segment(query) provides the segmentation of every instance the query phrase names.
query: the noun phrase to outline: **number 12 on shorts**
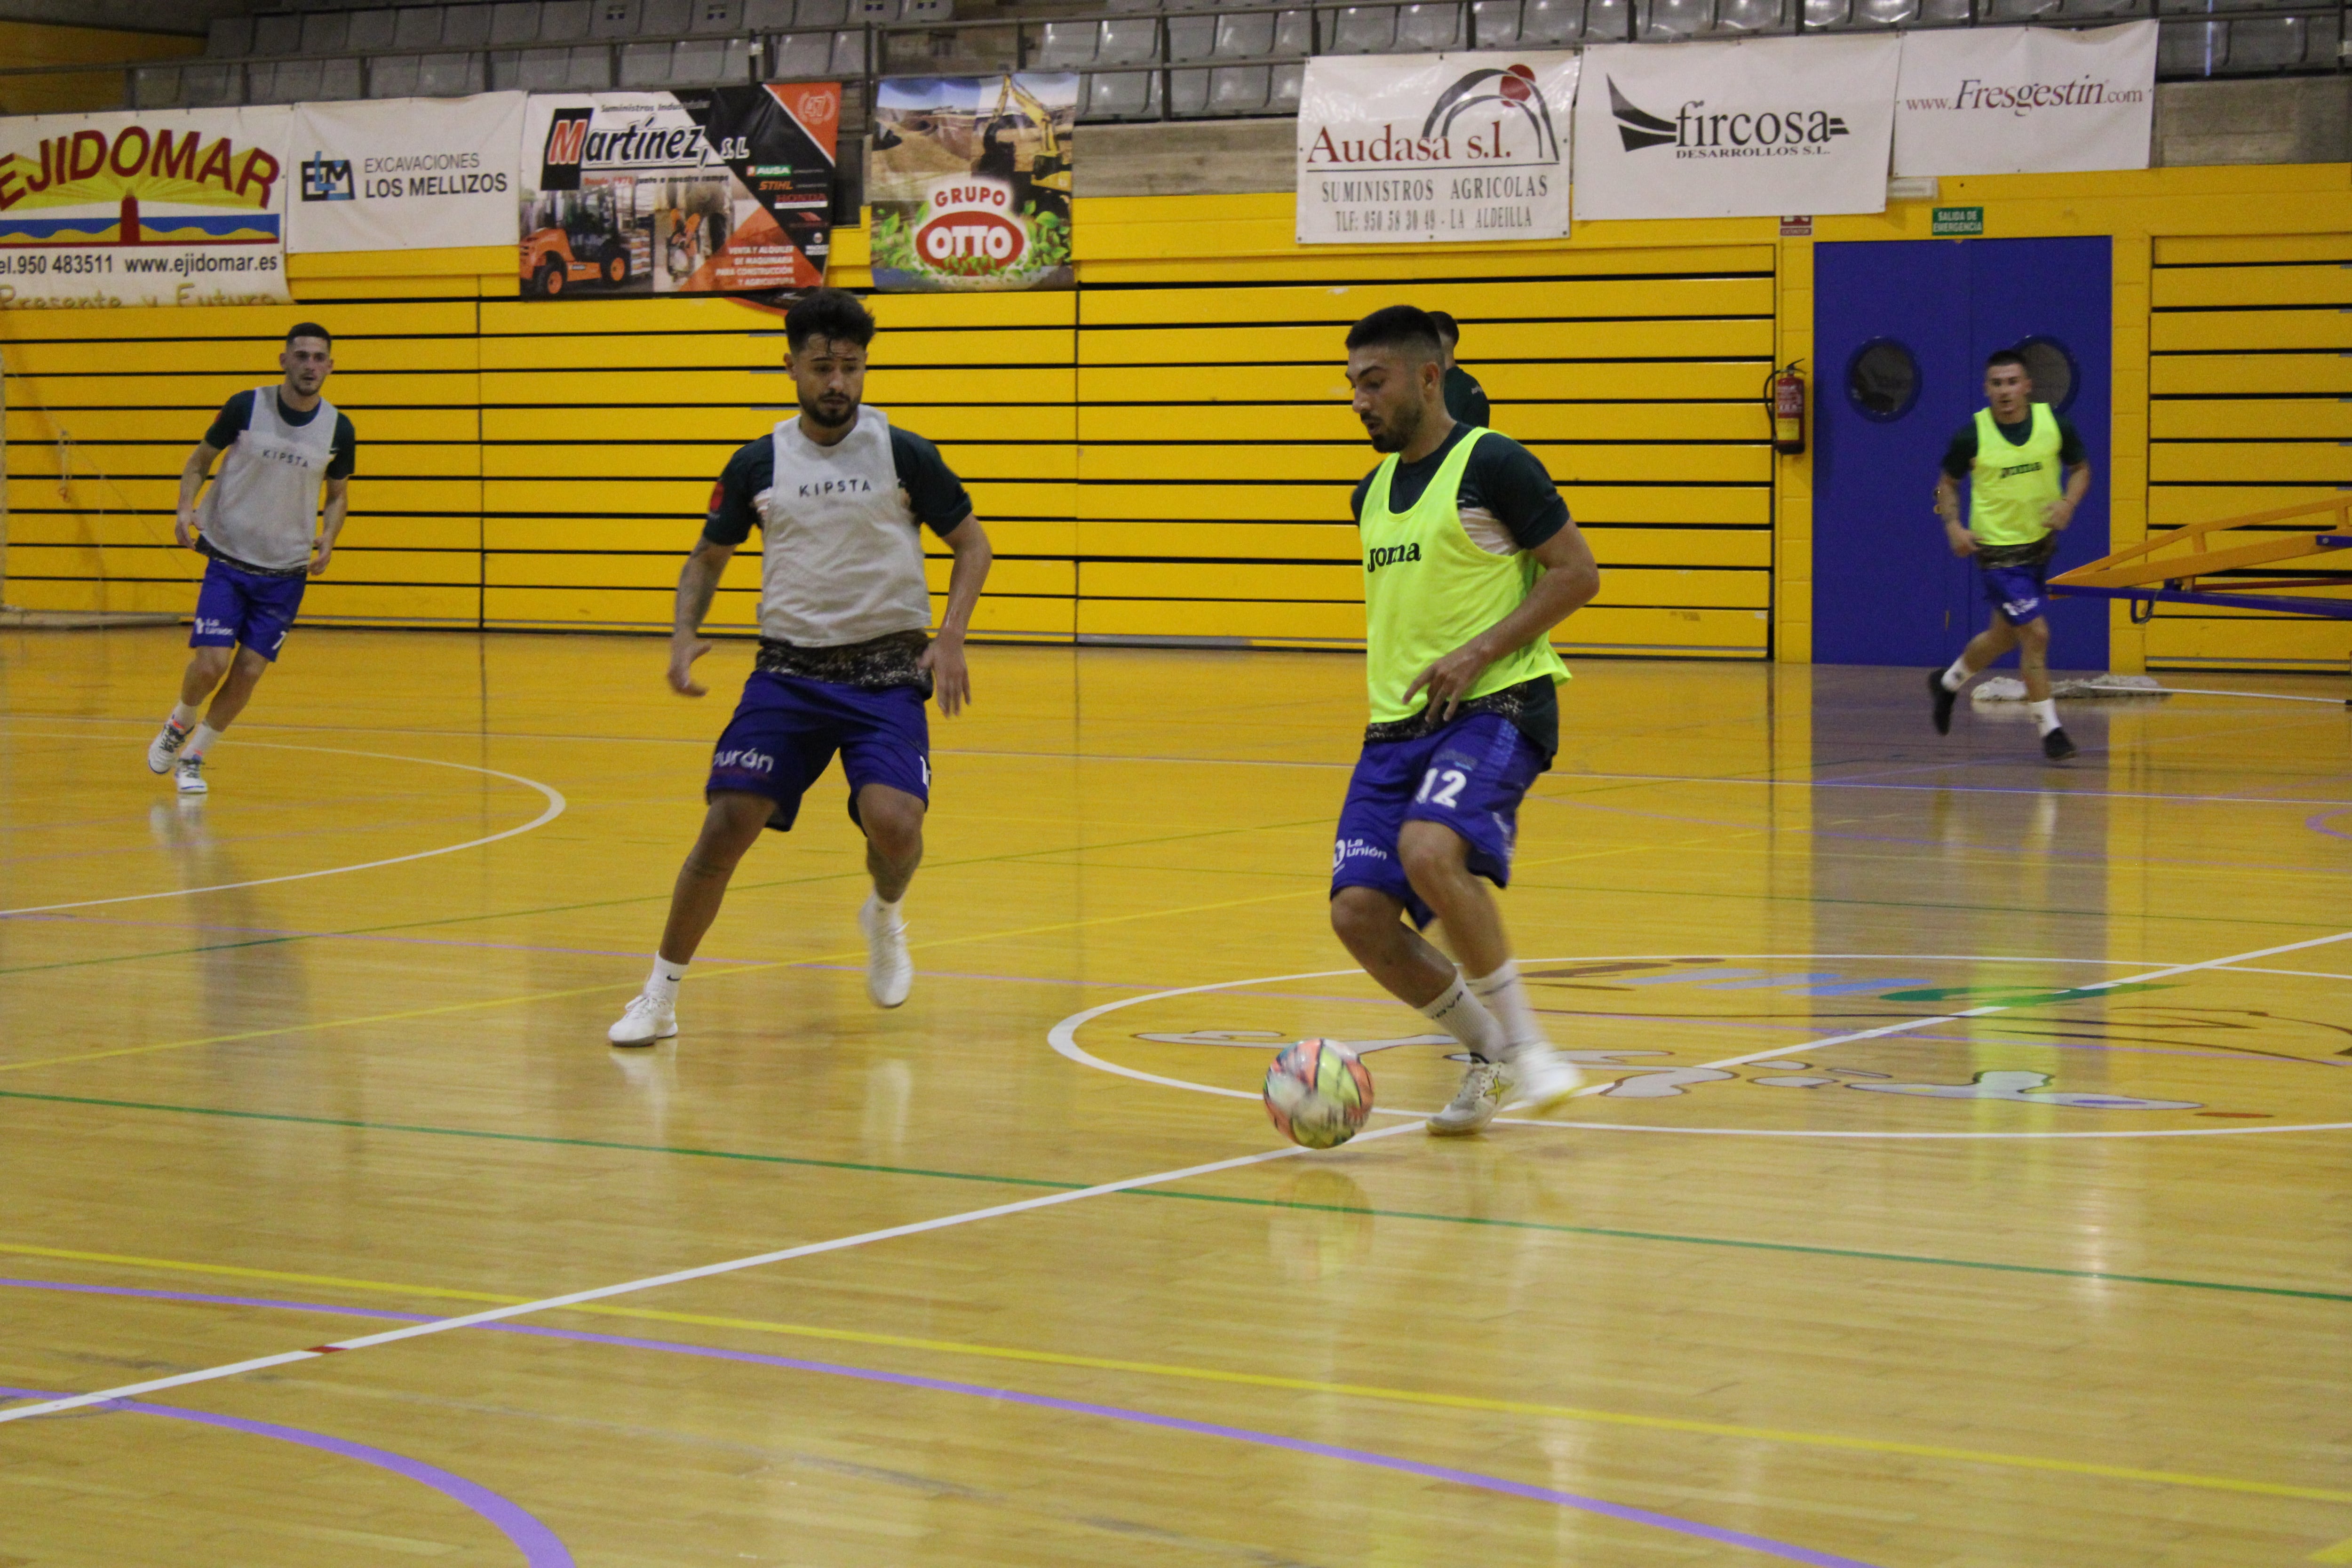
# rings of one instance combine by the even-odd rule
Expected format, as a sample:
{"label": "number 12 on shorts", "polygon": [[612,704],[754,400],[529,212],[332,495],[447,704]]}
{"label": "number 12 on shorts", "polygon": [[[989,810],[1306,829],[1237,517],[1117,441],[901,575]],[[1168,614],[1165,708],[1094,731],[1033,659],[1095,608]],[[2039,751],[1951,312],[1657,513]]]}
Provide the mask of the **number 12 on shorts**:
{"label": "number 12 on shorts", "polygon": [[1427,771],[1415,798],[1416,803],[1428,803],[1451,809],[1456,805],[1459,795],[1468,782],[1466,773],[1457,769],[1443,769],[1433,767]]}

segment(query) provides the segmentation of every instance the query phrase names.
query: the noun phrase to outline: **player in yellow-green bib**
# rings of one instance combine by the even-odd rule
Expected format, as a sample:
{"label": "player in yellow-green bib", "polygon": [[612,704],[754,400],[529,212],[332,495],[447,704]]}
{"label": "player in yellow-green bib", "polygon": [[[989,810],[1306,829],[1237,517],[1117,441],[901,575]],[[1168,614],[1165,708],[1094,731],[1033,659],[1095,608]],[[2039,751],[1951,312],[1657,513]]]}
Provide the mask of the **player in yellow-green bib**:
{"label": "player in yellow-green bib", "polygon": [[[1936,488],[1936,507],[1955,555],[1976,558],[1992,609],[1988,626],[1969,642],[1949,668],[1928,672],[1934,725],[1947,734],[1958,693],[1969,679],[2014,647],[2046,758],[2061,762],[2077,751],[2059,722],[2049,684],[2045,575],[2058,542],[2092,482],[2087,452],[2074,426],[2047,404],[2034,401],[2028,368],[2021,353],[2005,349],[1990,356],[1984,379],[1988,405],[1953,437]],[[1965,479],[1970,486],[1969,523],[1959,522],[1958,485]]]}
{"label": "player in yellow-green bib", "polygon": [[[1359,321],[1346,338],[1354,410],[1385,459],[1355,490],[1367,606],[1370,722],[1337,827],[1330,904],[1333,930],[1370,975],[1449,1033],[1473,1058],[1454,1100],[1427,1124],[1435,1135],[1475,1133],[1512,1093],[1541,1110],[1577,1089],[1580,1076],[1547,1041],[1519,978],[1494,899],[1481,881],[1507,885],[1519,800],[1558,750],[1557,684],[1570,676],[1548,641],[1549,630],[1595,595],[1600,577],[1590,550],[1538,459],[1507,437],[1457,422],[1447,411],[1439,326],[1426,311],[1395,305]],[[1460,966],[1417,932],[1440,920]]]}

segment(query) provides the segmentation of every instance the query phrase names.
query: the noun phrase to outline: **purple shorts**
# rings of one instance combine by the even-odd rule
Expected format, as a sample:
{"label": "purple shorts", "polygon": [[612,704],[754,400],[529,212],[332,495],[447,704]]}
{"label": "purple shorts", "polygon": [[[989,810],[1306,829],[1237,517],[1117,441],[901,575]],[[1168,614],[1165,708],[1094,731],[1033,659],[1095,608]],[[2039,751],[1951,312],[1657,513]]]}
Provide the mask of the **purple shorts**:
{"label": "purple shorts", "polygon": [[844,685],[756,671],[748,679],[738,708],[717,744],[705,792],[746,792],[766,796],[776,804],[767,826],[787,832],[794,822],[802,797],[840,752],[850,789],[849,816],[857,821],[856,793],[867,783],[883,784],[929,802],[928,719],[922,694],[912,686],[869,690]]}
{"label": "purple shorts", "polygon": [[1468,844],[1468,868],[1500,887],[1507,885],[1515,842],[1517,809],[1527,789],[1550,763],[1507,718],[1488,712],[1464,715],[1433,734],[1412,741],[1366,743],[1350,780],[1336,834],[1331,892],[1359,885],[1387,894],[1403,906],[1419,927],[1430,924],[1434,913],[1412,890],[1399,858],[1398,840],[1404,822],[1420,819],[1443,824]]}
{"label": "purple shorts", "polygon": [[241,644],[274,662],[297,615],[308,583],[304,575],[280,576],[248,572],[211,557],[200,587],[189,647],[228,647]]}
{"label": "purple shorts", "polygon": [[2047,559],[2035,563],[1980,566],[1988,603],[1997,609],[2011,626],[2021,626],[2043,616],[2047,606],[2045,580],[2048,565]]}

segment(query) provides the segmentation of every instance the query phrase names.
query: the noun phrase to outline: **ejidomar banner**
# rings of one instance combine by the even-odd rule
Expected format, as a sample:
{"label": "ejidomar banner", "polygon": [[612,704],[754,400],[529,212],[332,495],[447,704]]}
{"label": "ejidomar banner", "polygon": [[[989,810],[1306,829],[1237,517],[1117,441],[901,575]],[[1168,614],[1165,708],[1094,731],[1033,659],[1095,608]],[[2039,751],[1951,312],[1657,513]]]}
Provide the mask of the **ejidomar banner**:
{"label": "ejidomar banner", "polygon": [[877,86],[867,184],[871,211],[871,261],[875,286],[885,291],[997,291],[1073,287],[1070,151],[1080,81],[1076,74],[1005,73],[994,78],[886,79]]}
{"label": "ejidomar banner", "polygon": [[0,308],[286,303],[283,222],[289,174],[284,156],[289,110],[272,107],[22,117],[0,120]]}
{"label": "ejidomar banner", "polygon": [[1577,219],[1675,218],[1879,212],[1885,210],[1900,38],[1813,37],[1588,47],[1575,117],[1575,207]]}
{"label": "ejidomar banner", "polygon": [[289,210],[290,251],[371,251],[513,245],[517,239],[517,201],[525,93],[499,92],[452,99],[402,99],[299,104],[293,110],[290,152],[297,163],[298,184]]}
{"label": "ejidomar banner", "polygon": [[2159,24],[2141,21],[2079,31],[2024,26],[1925,31],[1904,34],[1895,124],[1894,173],[1904,175],[1949,175],[2141,169],[2149,166]]}
{"label": "ejidomar banner", "polygon": [[1580,69],[1577,54],[1480,52],[1400,57],[1318,56],[1307,63],[1297,125],[1297,239],[1301,245],[1563,238],[1570,226],[1569,134]]}
{"label": "ejidomar banner", "polygon": [[820,286],[828,255],[841,84],[826,82],[530,97],[524,116],[519,267],[525,295],[550,298],[573,294],[775,293]]}

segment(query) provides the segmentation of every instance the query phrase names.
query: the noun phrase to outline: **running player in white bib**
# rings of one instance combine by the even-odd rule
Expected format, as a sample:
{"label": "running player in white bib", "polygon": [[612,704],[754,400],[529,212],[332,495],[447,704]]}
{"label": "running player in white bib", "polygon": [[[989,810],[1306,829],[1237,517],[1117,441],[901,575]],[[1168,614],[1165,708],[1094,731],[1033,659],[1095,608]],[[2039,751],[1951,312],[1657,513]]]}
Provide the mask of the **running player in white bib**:
{"label": "running player in white bib", "polygon": [[[933,695],[950,717],[971,698],[962,645],[993,557],[963,487],[931,444],[861,403],[874,319],[852,294],[822,289],[791,307],[784,326],[800,413],[735,453],[715,486],[702,536],[680,574],[667,679],[681,695],[703,696],[690,666],[713,646],[699,635],[725,564],[755,526],[763,532],[759,656],[738,708],[714,750],[700,837],[678,872],[667,922],[646,985],[607,1032],[613,1045],[641,1047],[677,1034],[676,991],[720,905],[733,869],[764,829],[790,830],[803,795],[839,752],[850,792],[849,815],[864,833],[873,891],[858,916],[868,947],[867,992],[879,1007],[905,1002],[914,975],[899,906],[919,861],[930,789],[925,700]],[[946,605],[935,638],[919,531],[928,526],[953,554]]]}
{"label": "running player in white bib", "polygon": [[[190,637],[194,653],[183,675],[179,701],[146,752],[151,772],[173,772],[182,795],[207,793],[201,764],[210,747],[247,705],[265,670],[274,662],[299,610],[307,579],[325,573],[346,517],[348,479],[355,469],[356,439],[352,423],[320,395],[332,366],[331,336],[323,326],[305,321],[291,328],[279,360],[283,381],[231,396],[184,466],[175,523],[176,542],[208,557]],[[220,475],[198,500],[214,460],[226,453]],[[199,704],[211,698],[199,723]]]}

